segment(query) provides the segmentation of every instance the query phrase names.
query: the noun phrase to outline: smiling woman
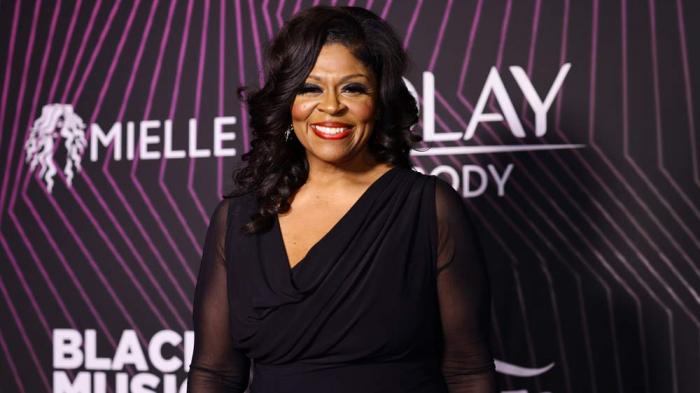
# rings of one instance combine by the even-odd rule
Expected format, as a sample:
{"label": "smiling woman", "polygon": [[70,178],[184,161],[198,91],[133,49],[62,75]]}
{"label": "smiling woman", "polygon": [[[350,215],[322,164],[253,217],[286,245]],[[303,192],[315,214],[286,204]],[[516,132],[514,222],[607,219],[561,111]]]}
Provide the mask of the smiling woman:
{"label": "smiling woman", "polygon": [[418,122],[416,103],[401,80],[407,65],[406,53],[388,23],[363,8],[318,6],[304,11],[286,23],[266,53],[266,82],[261,89],[245,95],[254,136],[250,151],[241,157],[249,163],[234,173],[235,190],[215,208],[207,234],[194,299],[195,344],[188,379],[188,392],[245,392],[252,364],[251,393],[338,392],[463,392],[482,393],[495,391],[494,365],[488,345],[489,289],[477,235],[459,194],[442,180],[412,170],[409,155],[412,145],[422,139],[410,130]]}
{"label": "smiling woman", "polygon": [[[329,44],[322,47],[315,65],[292,105],[291,113],[295,134],[307,152],[307,160],[335,161],[353,159],[360,159],[369,163],[371,159],[369,151],[364,148],[371,134],[375,121],[376,83],[373,74],[351,52],[347,47],[341,44]],[[338,141],[345,138],[342,142],[328,143],[327,140]],[[362,153],[367,157],[356,157]]]}

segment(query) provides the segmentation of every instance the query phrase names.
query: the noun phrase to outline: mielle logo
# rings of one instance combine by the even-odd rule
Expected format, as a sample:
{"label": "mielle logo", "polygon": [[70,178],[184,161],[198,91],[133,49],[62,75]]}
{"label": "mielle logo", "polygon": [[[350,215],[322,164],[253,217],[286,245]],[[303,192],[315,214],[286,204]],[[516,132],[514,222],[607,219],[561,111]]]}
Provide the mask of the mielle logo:
{"label": "mielle logo", "polygon": [[[223,127],[236,124],[236,116],[214,117],[213,124],[213,142],[211,148],[198,145],[198,128],[196,119],[189,119],[187,149],[175,149],[173,141],[173,120],[146,120],[136,123],[131,121],[124,123],[116,121],[106,133],[98,123],[90,123],[89,150],[90,161],[95,162],[99,159],[98,150],[100,145],[104,148],[113,145],[113,159],[118,162],[124,157],[128,160],[133,160],[137,149],[141,160],[197,158],[236,156],[236,148],[223,146],[225,142],[235,140],[236,136],[235,132],[227,131]],[[63,137],[67,155],[63,172],[70,188],[74,174],[81,170],[81,161],[88,142],[85,131],[86,126],[83,121],[74,111],[72,105],[55,103],[43,106],[41,117],[34,122],[25,146],[26,159],[32,171],[39,165],[40,175],[46,184],[48,193],[52,191],[57,170],[54,158],[55,146]],[[138,143],[135,139],[138,131]]]}
{"label": "mielle logo", "polygon": [[33,124],[28,138],[24,146],[27,161],[30,166],[30,171],[34,170],[36,166],[40,165],[40,175],[46,183],[47,189],[50,194],[54,183],[53,178],[57,171],[53,158],[55,142],[57,138],[64,138],[64,145],[66,149],[66,162],[63,170],[67,184],[71,185],[74,174],[73,167],[76,173],[80,171],[82,155],[86,145],[85,131],[85,125],[80,117],[75,114],[71,105],[59,104],[52,104],[43,106],[41,115]]}

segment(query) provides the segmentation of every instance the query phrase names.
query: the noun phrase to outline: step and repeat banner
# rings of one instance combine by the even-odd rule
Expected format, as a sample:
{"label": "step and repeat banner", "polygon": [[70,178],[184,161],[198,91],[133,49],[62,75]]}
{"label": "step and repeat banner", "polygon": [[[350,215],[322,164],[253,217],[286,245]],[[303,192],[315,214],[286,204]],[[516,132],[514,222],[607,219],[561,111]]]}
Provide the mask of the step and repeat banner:
{"label": "step and repeat banner", "polygon": [[699,160],[700,6],[688,0],[322,1],[35,1],[0,1],[0,392],[183,392],[192,351],[192,300],[205,232],[213,207],[231,187],[230,172],[249,148],[251,135],[245,110],[235,93],[239,85],[260,86],[264,46],[290,15],[317,3],[367,7],[388,20],[400,36],[413,62],[404,80],[421,105],[422,146],[411,153],[415,169],[449,180],[473,212],[485,250],[492,290],[491,340],[501,392],[611,392],[700,392],[700,165]]}

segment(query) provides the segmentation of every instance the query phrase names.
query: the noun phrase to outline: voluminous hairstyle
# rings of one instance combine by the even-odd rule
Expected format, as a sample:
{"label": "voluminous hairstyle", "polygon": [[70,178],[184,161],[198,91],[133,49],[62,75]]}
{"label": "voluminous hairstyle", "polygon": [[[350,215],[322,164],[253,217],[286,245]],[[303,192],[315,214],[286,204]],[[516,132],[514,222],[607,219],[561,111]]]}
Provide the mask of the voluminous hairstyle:
{"label": "voluminous hairstyle", "polygon": [[270,229],[276,214],[290,210],[289,197],[307,181],[308,166],[304,146],[292,135],[287,142],[284,135],[291,123],[291,108],[298,91],[310,73],[324,44],[337,43],[345,45],[357,59],[373,72],[377,85],[376,120],[367,147],[377,161],[411,169],[409,154],[413,144],[422,141],[422,137],[410,131],[418,120],[419,115],[416,101],[409,92],[402,79],[408,65],[408,57],[395,33],[388,23],[375,14],[363,8],[346,6],[337,7],[315,6],[301,12],[285,23],[278,34],[266,48],[264,65],[265,85],[254,91],[247,87],[240,87],[237,94],[247,105],[252,133],[251,149],[240,157],[249,164],[235,169],[233,173],[234,190],[224,197],[231,197],[254,192],[259,208],[241,230],[249,234]]}

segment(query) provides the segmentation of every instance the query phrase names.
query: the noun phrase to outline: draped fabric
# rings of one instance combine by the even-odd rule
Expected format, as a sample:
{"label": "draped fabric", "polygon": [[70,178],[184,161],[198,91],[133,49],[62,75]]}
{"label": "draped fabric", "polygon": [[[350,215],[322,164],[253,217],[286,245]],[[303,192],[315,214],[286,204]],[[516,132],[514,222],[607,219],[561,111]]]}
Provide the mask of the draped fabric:
{"label": "draped fabric", "polygon": [[396,166],[378,177],[339,221],[309,251],[299,263],[290,268],[277,219],[269,231],[247,236],[240,229],[257,207],[252,193],[222,201],[214,212],[205,243],[194,303],[195,345],[188,383],[188,392],[243,392],[250,381],[251,393],[320,392],[494,392],[493,363],[487,343],[488,323],[488,281],[474,228],[458,193],[442,180]]}

